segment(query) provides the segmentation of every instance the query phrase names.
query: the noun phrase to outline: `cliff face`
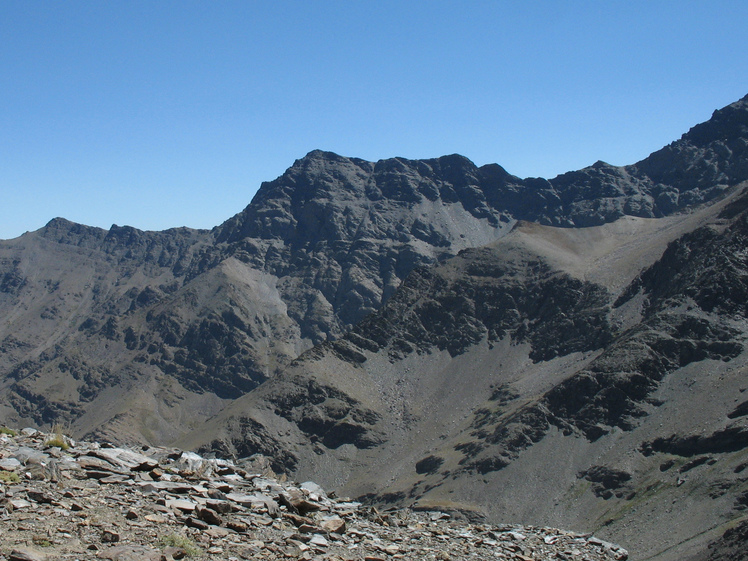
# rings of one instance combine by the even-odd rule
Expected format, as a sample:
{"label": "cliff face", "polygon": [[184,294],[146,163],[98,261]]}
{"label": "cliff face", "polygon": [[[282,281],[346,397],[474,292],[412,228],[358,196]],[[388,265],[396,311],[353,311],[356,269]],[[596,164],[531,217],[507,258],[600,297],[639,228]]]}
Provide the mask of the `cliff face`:
{"label": "cliff face", "polygon": [[[742,388],[745,303],[745,215],[748,204],[740,189],[748,177],[748,97],[720,110],[676,141],[637,164],[617,168],[602,162],[549,180],[516,178],[496,164],[479,167],[458,154],[429,160],[388,159],[374,163],[314,150],[273,181],[263,184],[248,208],[208,232],[183,228],[151,233],[117,225],[106,231],[56,219],[40,230],[0,244],[0,412],[10,425],[66,423],[77,434],[129,443],[181,443],[229,454],[267,453],[278,470],[312,474],[329,486],[404,504],[432,500],[474,505],[495,517],[500,513],[562,526],[552,508],[518,495],[542,490],[586,527],[604,525],[621,543],[643,529],[626,512],[641,509],[660,517],[672,497],[697,497],[700,506],[670,541],[686,540],[699,521],[731,518],[743,492],[738,460],[744,448]],[[717,484],[708,514],[699,486]],[[568,460],[551,474],[542,467],[559,454]]]}
{"label": "cliff face", "polygon": [[217,228],[214,233],[225,254],[239,254],[255,267],[265,270],[283,279],[282,290],[291,316],[301,325],[303,336],[316,343],[339,335],[380,306],[413,268],[434,263],[465,248],[487,243],[502,236],[514,221],[510,215],[488,204],[483,189],[480,169],[459,155],[424,161],[388,160],[372,163],[316,151],[295,163],[283,176],[262,186],[254,200],[244,211]]}

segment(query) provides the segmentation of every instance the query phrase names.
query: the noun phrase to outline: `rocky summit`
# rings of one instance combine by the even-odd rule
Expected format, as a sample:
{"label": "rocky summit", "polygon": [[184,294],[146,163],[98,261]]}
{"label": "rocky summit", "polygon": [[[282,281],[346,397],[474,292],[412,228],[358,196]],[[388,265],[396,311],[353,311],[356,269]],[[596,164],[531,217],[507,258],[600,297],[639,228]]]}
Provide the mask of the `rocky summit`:
{"label": "rocky summit", "polygon": [[[748,96],[724,108],[642,161],[620,167],[601,162],[549,179],[516,177],[497,164],[478,166],[460,154],[420,160],[393,158],[372,162],[316,150],[297,160],[283,175],[262,185],[248,207],[209,231],[178,228],[152,233],[114,224],[108,231],[53,218],[44,228],[0,243],[0,419],[6,425],[46,430],[62,425],[78,444],[50,461],[94,497],[117,496],[133,512],[119,528],[122,543],[127,528],[159,528],[127,503],[131,490],[156,499],[153,515],[175,523],[200,549],[234,553],[229,542],[247,536],[227,523],[261,514],[265,554],[400,556],[417,543],[399,532],[415,527],[421,544],[451,548],[443,554],[461,559],[487,545],[503,555],[544,556],[527,548],[566,543],[556,556],[583,557],[586,538],[530,528],[568,528],[624,545],[634,560],[668,561],[745,558],[745,510],[748,505],[748,352]],[[276,503],[231,503],[230,513],[217,511],[206,501],[225,500],[185,490],[183,509],[165,501],[189,471],[190,457],[217,482],[234,478],[237,494],[266,495]],[[343,516],[335,504],[283,483],[272,492],[249,476],[266,470],[355,498],[346,531],[281,533],[287,524],[323,529],[321,516]],[[54,502],[36,502],[27,485],[37,469],[17,470],[8,462],[11,516],[37,509],[56,517],[70,498],[46,491]],[[296,512],[278,497],[299,495],[320,505],[319,514]],[[86,533],[86,553],[98,556],[105,548]],[[121,466],[134,453],[144,464]],[[77,496],[83,512],[100,512]],[[380,539],[390,551],[365,545]],[[21,525],[34,533],[34,516]],[[451,515],[433,521],[429,512]],[[272,516],[273,504],[287,515]]]}
{"label": "rocky summit", "polygon": [[259,456],[232,461],[203,458],[192,452],[150,447],[138,450],[102,445],[95,442],[75,442],[61,434],[45,434],[31,428],[16,432],[5,428],[0,440],[0,467],[4,490],[0,502],[0,559],[11,561],[35,561],[59,559],[129,561],[187,559],[347,560],[384,561],[399,559],[500,559],[525,561],[533,559],[595,561],[627,560],[625,549],[592,536],[550,528],[497,525],[476,522],[441,511],[381,510],[329,494],[312,481],[299,484],[277,478],[268,469],[267,459]]}

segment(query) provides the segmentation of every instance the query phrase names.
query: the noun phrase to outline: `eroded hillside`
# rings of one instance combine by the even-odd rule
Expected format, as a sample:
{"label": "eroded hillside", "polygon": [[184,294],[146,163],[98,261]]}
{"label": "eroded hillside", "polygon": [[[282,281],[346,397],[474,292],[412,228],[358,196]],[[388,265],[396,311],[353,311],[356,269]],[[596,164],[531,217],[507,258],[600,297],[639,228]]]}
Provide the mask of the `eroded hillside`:
{"label": "eroded hillside", "polygon": [[[642,554],[674,555],[698,534],[698,546],[738,515],[747,491],[741,473],[744,436],[745,238],[746,200],[741,189],[748,178],[748,97],[720,110],[674,142],[634,165],[619,167],[601,163],[551,179],[515,177],[496,164],[479,167],[458,154],[429,160],[392,159],[370,162],[315,150],[293,164],[280,178],[264,184],[246,209],[209,232],[180,228],[151,233],[117,225],[106,231],[56,219],[40,230],[0,244],[0,414],[11,426],[66,424],[74,434],[122,443],[183,444],[225,454],[266,453],[277,471],[312,475],[329,486],[399,504],[432,502],[519,521],[598,528]],[[675,500],[686,514],[672,531],[655,536],[648,521],[669,518]]]}
{"label": "eroded hillside", "polygon": [[[440,266],[413,271],[390,301],[343,337],[304,354],[277,377],[231,405],[208,425],[201,440],[196,432],[186,443],[222,454],[243,455],[257,450],[275,456],[276,468],[306,477],[313,474],[330,487],[395,505],[466,509],[494,519],[550,524],[566,519],[624,544],[639,558],[681,559],[691,547],[703,547],[741,517],[748,482],[743,474],[748,446],[745,399],[748,326],[745,321],[747,194],[739,189],[717,204],[667,220],[627,218],[609,225],[574,231],[519,223],[513,232],[491,245],[464,251]],[[674,520],[676,509],[678,523],[665,534],[655,521]],[[621,266],[649,262],[643,269]],[[611,271],[612,255],[619,268]]]}

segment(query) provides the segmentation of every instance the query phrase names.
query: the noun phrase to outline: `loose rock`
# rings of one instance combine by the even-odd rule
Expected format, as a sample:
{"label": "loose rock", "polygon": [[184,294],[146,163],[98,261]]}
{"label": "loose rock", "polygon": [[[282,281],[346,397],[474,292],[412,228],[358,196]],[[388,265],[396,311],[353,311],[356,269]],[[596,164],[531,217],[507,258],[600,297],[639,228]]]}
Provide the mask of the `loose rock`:
{"label": "loose rock", "polygon": [[[152,448],[144,453],[86,442],[71,442],[67,451],[43,449],[44,438],[31,431],[18,431],[17,436],[4,438],[0,444],[0,456],[7,471],[27,473],[29,465],[50,466],[54,460],[57,470],[36,471],[36,479],[21,478],[4,486],[0,560],[31,561],[64,558],[83,560],[106,559],[113,561],[154,561],[189,558],[344,561],[388,561],[398,559],[479,560],[577,559],[587,561],[624,561],[628,555],[625,549],[594,537],[551,528],[475,525],[454,519],[448,513],[404,510],[383,513],[352,500],[333,498],[312,481],[298,485],[273,479],[265,469],[261,477],[240,467],[258,464],[258,460],[233,462],[204,459],[194,453]],[[44,552],[22,548],[21,544],[43,543]]]}

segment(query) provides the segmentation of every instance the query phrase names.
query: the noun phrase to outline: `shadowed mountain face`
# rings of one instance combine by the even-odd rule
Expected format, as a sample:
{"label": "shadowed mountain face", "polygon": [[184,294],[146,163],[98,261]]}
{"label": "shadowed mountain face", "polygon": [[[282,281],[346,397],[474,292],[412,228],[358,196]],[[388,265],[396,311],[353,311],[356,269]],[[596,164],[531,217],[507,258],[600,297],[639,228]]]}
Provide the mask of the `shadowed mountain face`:
{"label": "shadowed mountain face", "polygon": [[[123,442],[176,443],[232,455],[268,454],[277,470],[316,478],[328,487],[405,504],[468,506],[508,522],[604,528],[630,549],[651,555],[695,536],[697,525],[710,525],[712,535],[746,503],[740,458],[745,449],[744,358],[746,283],[746,202],[741,183],[748,180],[748,96],[723,109],[673,143],[633,166],[617,167],[602,163],[549,180],[515,178],[496,164],[479,167],[459,155],[416,161],[395,158],[374,163],[318,151],[309,153],[275,181],[264,183],[248,207],[210,232],[182,228],[150,233],[116,225],[107,231],[56,219],[40,230],[0,244],[0,413],[8,424],[68,424],[74,433]],[[659,538],[637,519],[667,517],[674,500],[691,501],[679,529]]]}

